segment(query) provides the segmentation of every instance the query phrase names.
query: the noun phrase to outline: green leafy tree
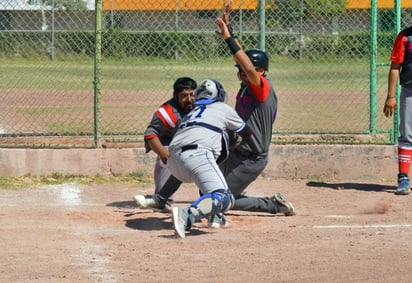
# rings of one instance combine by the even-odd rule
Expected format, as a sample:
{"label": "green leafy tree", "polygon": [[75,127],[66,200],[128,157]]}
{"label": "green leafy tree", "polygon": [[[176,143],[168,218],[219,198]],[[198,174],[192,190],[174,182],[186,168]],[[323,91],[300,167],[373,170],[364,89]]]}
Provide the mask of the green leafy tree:
{"label": "green leafy tree", "polygon": [[310,13],[315,16],[317,15],[338,16],[345,12],[347,1],[345,0],[306,0],[306,6],[307,12],[311,12]]}
{"label": "green leafy tree", "polygon": [[277,19],[278,25],[285,27],[292,26],[298,22],[305,19],[307,17],[326,16],[330,16],[335,19],[340,15],[345,12],[346,8],[347,0],[266,0],[266,6],[268,7],[268,11],[273,14],[275,19]]}
{"label": "green leafy tree", "polygon": [[53,6],[53,1],[55,9],[71,11],[87,10],[87,5],[85,1],[83,0],[45,0],[43,1],[44,5]]}
{"label": "green leafy tree", "polygon": [[292,26],[299,21],[304,18],[305,12],[305,0],[267,0],[266,3],[269,8],[269,12],[274,16],[268,17],[271,18],[276,19],[276,22],[271,24],[277,26]]}

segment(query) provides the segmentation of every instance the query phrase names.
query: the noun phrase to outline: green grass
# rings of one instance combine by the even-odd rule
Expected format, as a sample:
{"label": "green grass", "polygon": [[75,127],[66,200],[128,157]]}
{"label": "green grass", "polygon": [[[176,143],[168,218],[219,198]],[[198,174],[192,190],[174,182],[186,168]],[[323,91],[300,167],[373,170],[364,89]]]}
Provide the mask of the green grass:
{"label": "green grass", "polygon": [[[236,89],[238,85],[233,59],[229,57],[224,59],[217,59],[204,62],[194,62],[182,60],[170,60],[154,58],[147,59],[133,58],[115,60],[111,59],[103,59],[101,65],[100,79],[101,89],[124,90],[168,90],[176,77],[181,76],[190,76],[198,80],[206,78],[214,78],[220,80],[227,89]],[[315,91],[325,89],[338,89],[342,87],[342,81],[351,83],[344,86],[353,89],[357,89],[369,84],[369,64],[367,60],[332,60],[318,61],[298,60],[281,57],[271,58],[269,75],[276,84],[278,88],[288,90],[298,90],[307,89]],[[64,90],[93,89],[94,73],[94,61],[87,57],[76,60],[60,61],[22,59],[4,58],[0,59],[0,89],[49,89]],[[386,79],[384,74],[378,79]]]}
{"label": "green grass", "polygon": [[0,189],[19,190],[38,187],[68,183],[76,183],[82,185],[88,185],[110,183],[122,183],[134,186],[143,186],[152,185],[154,182],[152,177],[140,172],[134,172],[126,175],[106,176],[99,175],[93,176],[71,175],[64,175],[59,173],[55,173],[47,176],[37,176],[27,175],[19,177],[0,177]]}
{"label": "green grass", "polygon": [[[316,60],[299,60],[288,57],[276,56],[271,58],[269,74],[279,98],[279,113],[275,126],[277,132],[348,132],[363,133],[368,130],[369,120],[369,99],[370,79],[368,58],[360,59],[346,59],[320,58]],[[90,57],[74,56],[52,61],[46,58],[27,59],[23,58],[0,58],[0,88],[4,96],[4,116],[20,120],[25,125],[16,124],[17,131],[30,131],[33,124],[41,132],[77,133],[92,132],[93,96],[94,62]],[[101,130],[106,133],[143,132],[157,106],[171,96],[173,83],[178,76],[189,76],[198,81],[208,78],[218,79],[229,94],[229,104],[234,106],[234,97],[239,85],[233,59],[229,56],[223,59],[213,59],[202,62],[153,58],[140,58],[102,59],[99,84],[102,104],[100,115]],[[378,68],[377,77],[377,96],[378,125],[385,130],[393,126],[391,121],[382,117],[383,98],[386,94],[388,66]],[[6,122],[7,127],[14,127],[14,122]],[[31,90],[33,94],[36,99],[30,100]]]}

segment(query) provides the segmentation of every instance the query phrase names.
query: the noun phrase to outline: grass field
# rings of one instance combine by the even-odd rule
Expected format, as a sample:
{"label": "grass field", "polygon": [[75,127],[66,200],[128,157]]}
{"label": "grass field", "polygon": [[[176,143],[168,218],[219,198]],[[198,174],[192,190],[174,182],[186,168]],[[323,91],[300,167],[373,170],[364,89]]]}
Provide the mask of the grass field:
{"label": "grass field", "polygon": [[[370,129],[370,111],[375,114],[377,130],[387,132],[392,128],[393,120],[384,118],[381,112],[386,94],[387,68],[379,68],[377,74],[377,88],[376,104],[371,107],[370,100],[370,77],[368,60],[344,60],[302,61],[281,57],[271,58],[269,74],[278,96],[279,104],[278,116],[274,130],[279,133],[340,133],[367,133]],[[68,57],[64,60],[34,59],[16,58],[0,59],[0,87],[3,97],[0,107],[5,116],[0,127],[3,133],[10,134],[30,133],[34,135],[52,133],[87,134],[93,132],[94,122],[94,87],[95,75],[93,58],[85,57]],[[230,57],[223,60],[211,60],[207,62],[192,62],[181,60],[147,59],[135,58],[102,60],[100,64],[98,85],[100,92],[100,119],[101,131],[105,133],[129,133],[141,134],[156,107],[171,96],[173,83],[176,78],[182,76],[190,76],[198,81],[207,78],[214,78],[222,83],[230,95],[229,104],[234,105],[234,98],[239,85],[233,61]]]}
{"label": "grass field", "polygon": [[[171,87],[164,82],[173,81],[177,76],[189,75],[198,80],[211,77],[226,83],[228,89],[239,86],[236,77],[236,69],[231,58],[220,60],[211,60],[207,62],[193,62],[159,59],[143,59],[135,58],[131,59],[107,60],[103,59],[100,65],[101,71],[101,82],[107,89],[122,90],[162,90],[169,91]],[[309,89],[321,91],[342,90],[342,80],[352,83],[345,85],[344,89],[362,91],[369,83],[369,63],[365,60],[306,61],[287,59],[276,57],[271,60],[269,73],[278,87],[287,90],[302,90]],[[35,88],[46,89],[50,88],[50,81],[57,83],[52,86],[59,90],[90,89],[89,83],[94,80],[94,62],[92,58],[86,57],[79,58],[75,57],[70,60],[30,60],[22,58],[0,59],[0,89],[6,89],[11,87],[26,89]],[[378,72],[378,80],[382,79],[386,80],[386,73]],[[84,80],[89,84],[81,84]],[[275,78],[282,78],[280,81]]]}

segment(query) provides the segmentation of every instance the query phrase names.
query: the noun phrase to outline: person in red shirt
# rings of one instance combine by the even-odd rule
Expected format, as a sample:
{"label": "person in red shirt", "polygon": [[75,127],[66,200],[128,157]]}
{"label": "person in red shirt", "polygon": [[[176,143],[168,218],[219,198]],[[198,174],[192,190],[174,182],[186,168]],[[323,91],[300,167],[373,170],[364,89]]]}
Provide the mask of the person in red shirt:
{"label": "person in red shirt", "polygon": [[171,211],[172,196],[182,183],[171,174],[166,164],[170,154],[168,147],[182,119],[194,106],[194,91],[197,86],[196,81],[189,77],[181,77],[176,80],[173,86],[173,97],[161,105],[154,114],[144,134],[146,153],[152,150],[157,154],[157,158],[154,170],[155,192],[156,193],[162,189],[167,192],[171,191],[168,198],[162,198],[160,195],[154,194],[154,196],[135,195],[133,198],[139,208],[145,208],[150,207],[164,212]]}
{"label": "person in red shirt", "polygon": [[386,117],[390,117],[397,109],[396,91],[398,80],[400,78],[401,91],[399,103],[399,115],[400,119],[398,143],[398,186],[395,194],[400,195],[407,195],[411,193],[409,174],[412,155],[412,26],[401,31],[397,36],[393,46],[390,59],[391,63],[388,78],[388,91],[383,111]]}

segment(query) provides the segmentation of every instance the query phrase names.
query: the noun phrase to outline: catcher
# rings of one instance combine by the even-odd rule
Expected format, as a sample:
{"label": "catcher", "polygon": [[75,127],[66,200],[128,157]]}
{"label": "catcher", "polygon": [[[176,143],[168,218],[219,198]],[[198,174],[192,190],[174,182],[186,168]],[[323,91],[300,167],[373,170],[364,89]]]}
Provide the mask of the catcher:
{"label": "catcher", "polygon": [[194,182],[198,187],[201,193],[200,197],[187,208],[174,207],[172,211],[174,225],[176,234],[182,238],[195,222],[203,218],[213,218],[217,213],[221,213],[231,208],[233,204],[233,197],[228,187],[217,161],[226,147],[222,145],[222,138],[228,130],[236,132],[243,138],[248,139],[252,134],[251,130],[239,116],[234,109],[225,103],[226,93],[219,82],[208,79],[201,82],[195,92],[195,108],[185,116],[170,144],[170,156],[167,165],[174,176],[183,182]]}

